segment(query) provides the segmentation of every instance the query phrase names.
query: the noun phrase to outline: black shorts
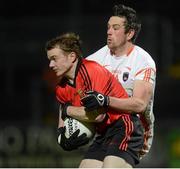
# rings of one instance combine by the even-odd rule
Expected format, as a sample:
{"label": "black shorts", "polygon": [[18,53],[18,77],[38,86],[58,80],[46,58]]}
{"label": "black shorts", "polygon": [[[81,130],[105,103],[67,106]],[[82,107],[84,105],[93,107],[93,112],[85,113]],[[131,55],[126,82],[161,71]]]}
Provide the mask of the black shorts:
{"label": "black shorts", "polygon": [[115,123],[108,127],[104,134],[100,135],[98,135],[90,146],[86,154],[85,155],[84,159],[94,159],[98,160],[103,161],[105,157],[110,155],[120,157],[133,166],[139,163],[139,151],[142,149],[143,145],[143,138],[144,132],[141,121],[140,120],[136,115],[132,115],[128,116],[124,116],[117,121]]}

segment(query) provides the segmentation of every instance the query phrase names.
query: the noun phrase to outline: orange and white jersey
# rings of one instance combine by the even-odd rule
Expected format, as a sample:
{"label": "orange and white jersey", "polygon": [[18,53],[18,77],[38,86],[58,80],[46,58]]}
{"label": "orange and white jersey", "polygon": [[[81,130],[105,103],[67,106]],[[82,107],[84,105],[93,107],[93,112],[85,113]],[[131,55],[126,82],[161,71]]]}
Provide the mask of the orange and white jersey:
{"label": "orange and white jersey", "polygon": [[[155,88],[156,71],[156,67],[155,63],[152,58],[145,50],[140,47],[136,45],[130,50],[128,54],[119,57],[115,56],[110,53],[110,50],[107,45],[102,48],[93,54],[87,57],[87,59],[96,61],[102,65],[107,69],[114,74],[114,75],[119,81],[125,89],[130,97],[132,96],[134,83],[137,80],[141,80],[146,81],[153,84],[154,88]],[[154,120],[153,107],[154,93],[153,91],[153,95],[144,114],[141,118],[142,121],[145,129],[145,143],[144,148],[142,152],[142,154],[146,154],[149,150],[151,146],[153,137]]]}

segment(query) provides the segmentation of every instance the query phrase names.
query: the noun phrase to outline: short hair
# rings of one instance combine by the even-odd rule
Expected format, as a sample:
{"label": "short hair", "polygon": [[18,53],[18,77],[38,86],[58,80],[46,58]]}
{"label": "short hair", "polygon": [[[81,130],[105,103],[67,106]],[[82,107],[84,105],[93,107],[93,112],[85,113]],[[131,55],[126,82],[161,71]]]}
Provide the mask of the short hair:
{"label": "short hair", "polygon": [[141,29],[141,22],[138,17],[136,11],[134,9],[124,5],[120,4],[118,5],[114,5],[113,10],[113,16],[125,17],[124,18],[126,19],[125,24],[125,33],[127,33],[131,30],[134,30],[135,32],[135,33],[132,39],[131,39],[133,43],[134,43]]}
{"label": "short hair", "polygon": [[65,52],[67,53],[74,52],[75,52],[78,57],[82,57],[81,42],[79,35],[75,35],[77,34],[70,32],[68,33],[63,34],[59,36],[56,36],[58,37],[52,39],[46,43],[45,50],[47,51],[57,47],[61,49]]}

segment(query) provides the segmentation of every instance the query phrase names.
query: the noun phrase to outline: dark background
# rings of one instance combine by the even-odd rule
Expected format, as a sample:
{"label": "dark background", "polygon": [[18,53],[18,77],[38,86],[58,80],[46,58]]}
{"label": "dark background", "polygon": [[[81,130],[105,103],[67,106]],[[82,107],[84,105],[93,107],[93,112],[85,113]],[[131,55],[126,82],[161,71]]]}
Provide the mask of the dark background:
{"label": "dark background", "polygon": [[180,25],[179,12],[180,8],[177,4],[177,1],[157,1],[153,0],[149,1],[139,0],[134,1],[130,0],[119,1],[87,0],[58,0],[44,2],[42,1],[28,1],[22,0],[10,1],[4,0],[0,2],[0,71],[1,79],[0,86],[1,90],[0,105],[1,112],[0,121],[0,167],[77,167],[79,162],[86,147],[79,151],[67,155],[56,145],[56,130],[58,113],[57,104],[53,91],[55,82],[53,74],[48,68],[48,62],[44,48],[46,41],[64,32],[71,31],[78,33],[83,41],[83,48],[84,56],[87,56],[106,44],[106,24],[112,12],[112,8],[114,4],[123,3],[134,8],[138,13],[142,21],[142,29],[136,43],[149,52],[155,61],[157,66],[157,78],[155,95],[154,112],[156,118],[155,127],[155,137],[152,150],[149,154],[138,167],[180,167],[180,127],[179,120],[180,116],[179,107],[180,81],[180,61],[179,54],[180,36],[179,32]]}

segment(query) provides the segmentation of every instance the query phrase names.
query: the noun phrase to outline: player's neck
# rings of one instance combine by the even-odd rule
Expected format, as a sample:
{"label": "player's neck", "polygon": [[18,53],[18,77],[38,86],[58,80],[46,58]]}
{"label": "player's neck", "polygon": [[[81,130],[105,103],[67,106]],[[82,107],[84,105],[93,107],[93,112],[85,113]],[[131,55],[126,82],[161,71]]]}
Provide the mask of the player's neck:
{"label": "player's neck", "polygon": [[118,47],[113,50],[112,48],[111,53],[111,54],[118,57],[126,55],[129,55],[130,52],[134,46],[135,45],[129,42],[128,42],[122,46]]}
{"label": "player's neck", "polygon": [[78,62],[78,59],[75,59],[77,60],[73,63],[72,68],[71,66],[66,75],[66,77],[69,81],[69,82],[73,84],[74,83],[75,75],[76,77],[75,73],[76,75],[76,70]]}

